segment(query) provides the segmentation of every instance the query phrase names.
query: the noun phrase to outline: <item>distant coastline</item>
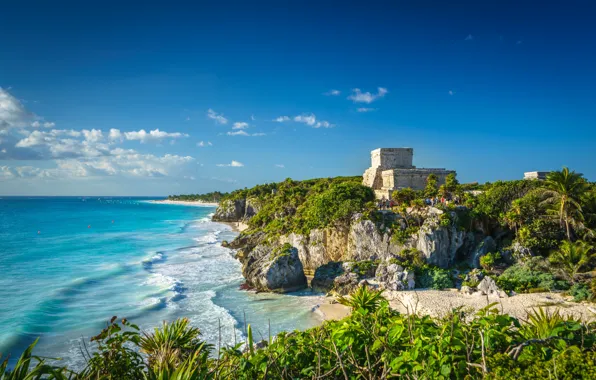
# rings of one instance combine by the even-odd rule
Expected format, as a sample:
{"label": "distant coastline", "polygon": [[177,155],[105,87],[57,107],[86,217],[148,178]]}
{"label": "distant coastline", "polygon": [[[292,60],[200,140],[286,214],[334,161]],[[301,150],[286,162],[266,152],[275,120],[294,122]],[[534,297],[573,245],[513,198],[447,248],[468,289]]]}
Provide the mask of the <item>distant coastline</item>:
{"label": "distant coastline", "polygon": [[181,205],[187,206],[206,207],[216,207],[220,204],[216,202],[206,202],[198,200],[196,201],[182,201],[163,199],[165,200],[150,200],[146,202],[157,204]]}

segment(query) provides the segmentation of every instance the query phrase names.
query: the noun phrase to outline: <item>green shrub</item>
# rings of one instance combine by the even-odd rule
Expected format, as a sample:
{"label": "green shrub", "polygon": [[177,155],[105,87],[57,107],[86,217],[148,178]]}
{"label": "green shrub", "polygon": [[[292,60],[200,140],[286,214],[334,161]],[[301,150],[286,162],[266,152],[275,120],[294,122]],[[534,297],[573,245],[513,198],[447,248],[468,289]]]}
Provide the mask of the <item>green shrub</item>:
{"label": "green shrub", "polygon": [[451,226],[453,221],[452,220],[451,214],[449,212],[445,212],[439,216],[439,225],[442,227],[449,227]]}
{"label": "green shrub", "polygon": [[359,274],[362,276],[373,276],[376,269],[379,264],[379,260],[366,260],[362,261],[354,262],[351,265],[351,271]]}
{"label": "green shrub", "polygon": [[497,261],[501,259],[501,255],[500,252],[490,252],[480,258],[480,265],[483,269],[488,270],[492,270]]}
{"label": "green shrub", "polygon": [[497,279],[497,285],[501,288],[508,291],[513,290],[517,292],[527,292],[531,289],[539,288],[549,290],[561,289],[564,284],[556,280],[553,274],[549,272],[548,263],[543,259],[539,257],[534,257],[526,262],[518,263],[506,269]]}
{"label": "green shrub", "polygon": [[420,227],[416,225],[410,225],[410,226],[404,229],[396,229],[393,233],[391,238],[394,243],[404,244],[415,234],[419,231]]}
{"label": "green shrub", "polygon": [[579,283],[572,285],[568,292],[569,295],[573,296],[575,302],[579,302],[593,299],[594,295],[591,290],[587,285]]}
{"label": "green shrub", "polygon": [[454,282],[450,270],[436,267],[427,267],[419,271],[420,275],[416,274],[416,286],[423,288],[430,288],[440,290],[447,288],[454,288]]}
{"label": "green shrub", "polygon": [[390,259],[390,263],[394,263],[402,266],[406,268],[411,269],[421,268],[425,266],[426,262],[421,252],[415,248],[406,248],[399,252],[396,258]]}
{"label": "green shrub", "polygon": [[[95,360],[91,360],[81,374],[52,366],[46,360],[31,356],[35,343],[20,357],[12,372],[7,371],[7,362],[0,363],[0,380],[53,379],[57,380],[124,379],[216,380],[221,379],[335,379],[402,378],[425,379],[582,379],[596,376],[595,332],[593,326],[539,310],[532,312],[526,322],[499,313],[492,303],[472,316],[459,307],[441,318],[400,313],[391,309],[381,293],[361,287],[355,292],[339,301],[353,308],[351,315],[341,320],[328,322],[305,331],[283,332],[259,345],[254,341],[252,327],[247,327],[245,342],[215,350],[199,340],[198,330],[182,322],[175,322],[146,335],[147,343],[142,343],[138,330],[125,322],[122,326],[113,323],[96,338],[102,343]],[[135,353],[142,348],[149,357]]]}

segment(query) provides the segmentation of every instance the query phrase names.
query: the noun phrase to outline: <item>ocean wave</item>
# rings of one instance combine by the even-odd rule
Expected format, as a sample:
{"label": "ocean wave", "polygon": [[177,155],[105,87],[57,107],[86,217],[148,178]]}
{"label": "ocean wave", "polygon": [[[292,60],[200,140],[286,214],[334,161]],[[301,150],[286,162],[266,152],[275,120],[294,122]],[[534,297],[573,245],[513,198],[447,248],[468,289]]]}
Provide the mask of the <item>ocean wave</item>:
{"label": "ocean wave", "polygon": [[142,284],[151,286],[156,287],[162,292],[172,293],[171,297],[160,297],[166,299],[166,302],[176,302],[187,297],[184,293],[188,291],[183,282],[177,279],[170,276],[165,275],[161,273],[152,273],[150,277]]}
{"label": "ocean wave", "polygon": [[214,244],[218,242],[219,235],[220,235],[222,231],[221,230],[217,230],[215,231],[211,231],[204,235],[199,237],[193,238],[196,242],[210,244]]}
{"label": "ocean wave", "polygon": [[166,256],[164,252],[162,251],[156,253],[149,258],[142,260],[141,263],[142,264],[144,269],[149,270],[155,264],[163,262],[166,260]]}

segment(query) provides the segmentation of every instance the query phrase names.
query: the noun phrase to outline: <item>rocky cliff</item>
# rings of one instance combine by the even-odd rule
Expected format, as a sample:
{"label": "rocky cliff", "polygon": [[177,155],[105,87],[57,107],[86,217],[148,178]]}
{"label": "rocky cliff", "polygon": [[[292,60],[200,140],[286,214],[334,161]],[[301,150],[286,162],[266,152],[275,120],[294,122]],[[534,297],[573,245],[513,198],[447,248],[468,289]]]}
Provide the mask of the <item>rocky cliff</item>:
{"label": "rocky cliff", "polygon": [[[397,289],[411,288],[414,282],[413,273],[394,263],[402,258],[402,253],[408,251],[418,252],[430,264],[446,269],[459,260],[477,264],[480,257],[490,251],[486,248],[494,248],[490,240],[472,233],[467,233],[457,227],[455,211],[443,216],[443,211],[428,207],[422,214],[408,222],[422,224],[411,235],[396,239],[394,230],[403,230],[407,221],[398,215],[388,212],[383,216],[389,220],[373,221],[358,213],[353,215],[349,224],[311,230],[308,234],[292,233],[279,236],[269,236],[262,230],[248,230],[229,244],[231,248],[237,249],[239,259],[243,265],[243,273],[248,283],[259,290],[270,291],[286,291],[305,287],[304,273],[314,275],[313,288],[325,291],[343,286],[350,289],[364,279],[378,279],[386,288]],[[248,200],[222,202],[213,220],[232,221],[247,220],[258,211]],[[375,276],[374,269],[370,277],[350,269],[351,263],[374,262],[379,276]],[[279,256],[278,251],[283,249],[286,254]]]}
{"label": "rocky cliff", "polygon": [[230,199],[226,199],[220,203],[213,217],[213,221],[228,222],[235,222],[246,221],[256,214],[259,210],[258,202],[255,199],[249,198],[247,199],[238,199],[234,200]]}

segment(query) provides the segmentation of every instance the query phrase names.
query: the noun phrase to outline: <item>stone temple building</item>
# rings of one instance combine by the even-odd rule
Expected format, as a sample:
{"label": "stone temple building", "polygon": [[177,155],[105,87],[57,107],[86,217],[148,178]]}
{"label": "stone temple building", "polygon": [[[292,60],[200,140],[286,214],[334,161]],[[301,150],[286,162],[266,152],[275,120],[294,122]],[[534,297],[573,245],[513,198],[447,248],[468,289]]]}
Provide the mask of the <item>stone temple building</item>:
{"label": "stone temple building", "polygon": [[397,189],[410,187],[415,190],[422,190],[426,185],[426,179],[433,172],[438,178],[438,185],[444,184],[447,175],[456,172],[442,168],[417,168],[412,165],[413,161],[413,148],[379,148],[371,151],[371,167],[366,170],[363,176],[363,185],[370,187],[375,191],[377,199],[390,199],[391,192]]}

